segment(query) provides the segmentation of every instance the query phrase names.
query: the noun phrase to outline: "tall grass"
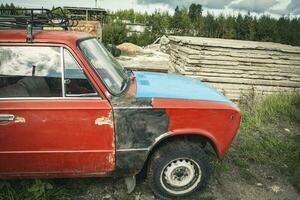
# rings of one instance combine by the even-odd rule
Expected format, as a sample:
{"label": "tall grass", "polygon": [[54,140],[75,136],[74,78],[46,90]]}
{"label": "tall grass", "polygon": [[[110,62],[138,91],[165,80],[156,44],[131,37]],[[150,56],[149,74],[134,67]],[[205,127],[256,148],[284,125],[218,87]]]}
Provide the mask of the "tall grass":
{"label": "tall grass", "polygon": [[242,112],[243,117],[242,118],[241,128],[248,130],[252,130],[255,128],[260,128],[268,123],[274,123],[282,121],[289,121],[297,123],[300,123],[300,91],[296,91],[294,92],[287,92],[277,93],[272,95],[265,98],[261,96],[256,96],[254,92],[243,96],[239,102]]}
{"label": "tall grass", "polygon": [[288,93],[282,93],[274,94],[265,98],[256,96],[252,93],[241,99],[240,104],[242,115],[241,129],[238,135],[235,146],[233,146],[234,150],[230,155],[233,162],[236,165],[244,172],[251,164],[256,164],[269,166],[269,167],[288,178],[298,191],[300,191],[300,136],[294,133],[291,129],[295,129],[295,131],[300,131],[300,92],[292,92]]}

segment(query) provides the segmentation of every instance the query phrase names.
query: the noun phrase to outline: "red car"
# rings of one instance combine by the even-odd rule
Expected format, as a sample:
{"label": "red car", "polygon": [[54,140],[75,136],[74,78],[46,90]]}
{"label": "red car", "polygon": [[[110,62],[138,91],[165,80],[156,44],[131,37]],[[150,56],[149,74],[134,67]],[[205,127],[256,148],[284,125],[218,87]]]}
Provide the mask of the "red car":
{"label": "red car", "polygon": [[219,93],[198,80],[179,75],[125,70],[114,58],[96,39],[87,34],[65,31],[33,31],[32,40],[28,41],[28,33],[23,30],[1,30],[0,35],[0,178],[39,177],[53,178],[58,177],[72,177],[135,176],[143,169],[147,171],[147,178],[154,193],[164,199],[185,198],[204,186],[209,176],[210,165],[203,149],[207,143],[211,144],[215,151],[217,158],[221,159],[228,149],[239,127],[240,113],[236,105]]}

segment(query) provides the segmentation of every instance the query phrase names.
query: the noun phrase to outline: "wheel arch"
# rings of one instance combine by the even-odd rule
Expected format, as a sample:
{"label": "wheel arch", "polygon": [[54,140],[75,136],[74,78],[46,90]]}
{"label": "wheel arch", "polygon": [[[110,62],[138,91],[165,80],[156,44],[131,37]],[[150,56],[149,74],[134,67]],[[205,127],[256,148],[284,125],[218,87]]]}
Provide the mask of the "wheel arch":
{"label": "wheel arch", "polygon": [[149,162],[153,153],[163,145],[166,143],[171,142],[177,140],[181,140],[198,143],[201,145],[202,142],[207,142],[211,145],[214,150],[215,153],[218,158],[221,158],[219,149],[217,145],[216,140],[213,136],[213,135],[203,130],[194,130],[188,129],[190,130],[177,130],[170,132],[168,132],[158,137],[149,149],[149,151],[141,172],[145,172],[147,169]]}

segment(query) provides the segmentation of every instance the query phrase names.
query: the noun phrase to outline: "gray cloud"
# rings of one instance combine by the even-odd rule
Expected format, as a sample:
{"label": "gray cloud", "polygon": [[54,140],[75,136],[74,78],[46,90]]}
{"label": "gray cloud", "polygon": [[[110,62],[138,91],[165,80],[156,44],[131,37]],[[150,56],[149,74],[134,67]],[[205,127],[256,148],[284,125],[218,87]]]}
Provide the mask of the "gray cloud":
{"label": "gray cloud", "polygon": [[200,4],[205,7],[210,8],[217,9],[221,9],[223,8],[231,2],[235,0],[137,0],[138,4],[144,4],[142,5],[153,4],[164,4],[170,6],[171,8],[175,8],[178,4],[178,6],[183,6],[188,7],[191,3],[195,3]]}
{"label": "gray cloud", "polygon": [[274,13],[281,15],[285,15],[289,14],[294,15],[300,15],[300,0],[291,0],[289,4],[286,7],[282,8],[281,8],[270,10],[273,14]]}
{"label": "gray cloud", "polygon": [[[229,7],[233,9],[244,10],[258,13],[262,13],[265,11],[269,10],[270,8],[280,2],[277,0],[243,0],[241,1],[232,3]],[[297,1],[299,0],[294,0]]]}
{"label": "gray cloud", "polygon": [[201,4],[204,5],[206,7],[210,8],[221,9],[225,7],[227,5],[234,1],[235,0],[207,0],[205,4]]}
{"label": "gray cloud", "polygon": [[296,15],[300,15],[300,0],[291,0],[290,4],[287,6],[287,11],[292,14]]}

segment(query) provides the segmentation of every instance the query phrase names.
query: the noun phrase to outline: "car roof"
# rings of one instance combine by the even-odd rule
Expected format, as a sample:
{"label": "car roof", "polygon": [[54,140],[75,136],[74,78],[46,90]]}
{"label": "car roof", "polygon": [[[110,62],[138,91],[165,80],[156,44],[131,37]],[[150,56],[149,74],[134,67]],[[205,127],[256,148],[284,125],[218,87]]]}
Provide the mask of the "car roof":
{"label": "car roof", "polygon": [[[93,37],[89,34],[80,32],[70,31],[63,31],[43,30],[33,30],[32,35],[33,39],[32,42],[35,43],[55,43],[64,44],[68,46],[72,46],[76,44],[76,42],[80,39],[91,37]],[[27,31],[25,30],[0,30],[0,43],[12,43],[10,42],[19,43],[27,43],[26,41],[27,35]]]}

